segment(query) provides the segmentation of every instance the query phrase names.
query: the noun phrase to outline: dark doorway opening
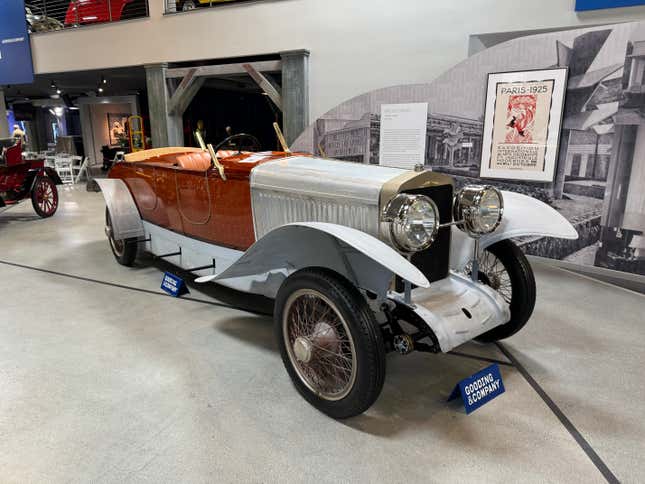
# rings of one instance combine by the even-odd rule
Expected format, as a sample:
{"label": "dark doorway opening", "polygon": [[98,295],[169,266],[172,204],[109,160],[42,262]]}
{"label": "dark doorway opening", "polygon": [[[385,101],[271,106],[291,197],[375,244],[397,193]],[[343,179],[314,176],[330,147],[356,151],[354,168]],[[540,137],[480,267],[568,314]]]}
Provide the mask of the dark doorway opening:
{"label": "dark doorway opening", "polygon": [[220,87],[212,87],[207,84],[197,94],[184,114],[184,138],[187,145],[192,146],[199,146],[193,135],[199,121],[203,121],[205,133],[205,142],[215,145],[225,139],[230,134],[247,133],[256,137],[261,143],[263,150],[274,150],[278,149],[277,139],[272,124],[277,121],[282,126],[282,114],[269,98],[258,89],[249,87],[236,89],[228,89]]}

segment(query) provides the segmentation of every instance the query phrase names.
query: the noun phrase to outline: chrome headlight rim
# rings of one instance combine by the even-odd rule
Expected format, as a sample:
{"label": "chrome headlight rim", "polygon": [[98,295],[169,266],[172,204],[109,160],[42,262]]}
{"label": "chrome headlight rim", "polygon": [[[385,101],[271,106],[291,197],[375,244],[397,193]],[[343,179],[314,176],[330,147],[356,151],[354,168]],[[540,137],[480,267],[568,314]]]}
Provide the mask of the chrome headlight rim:
{"label": "chrome headlight rim", "polygon": [[[391,244],[399,251],[408,254],[419,252],[428,249],[436,239],[440,226],[440,217],[439,210],[436,204],[430,197],[420,194],[399,193],[389,201],[383,211],[382,220],[383,232]],[[404,240],[399,234],[405,232],[405,224],[410,210],[413,204],[419,200],[425,202],[431,207],[434,221],[433,228],[425,242],[419,246],[412,246]]]}
{"label": "chrome headlight rim", "polygon": [[[476,238],[494,232],[502,222],[504,210],[504,199],[500,190],[491,185],[466,185],[456,194],[453,206],[453,218],[461,230]],[[489,192],[494,192],[499,201],[499,213],[496,221],[489,229],[482,229],[479,211],[483,197]]]}

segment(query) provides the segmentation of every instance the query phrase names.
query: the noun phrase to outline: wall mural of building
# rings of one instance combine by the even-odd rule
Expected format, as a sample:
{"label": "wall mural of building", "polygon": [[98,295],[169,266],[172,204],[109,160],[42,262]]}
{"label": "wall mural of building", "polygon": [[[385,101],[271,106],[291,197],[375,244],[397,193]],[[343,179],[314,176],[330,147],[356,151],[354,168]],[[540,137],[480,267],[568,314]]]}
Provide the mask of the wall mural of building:
{"label": "wall mural of building", "polygon": [[478,182],[482,148],[484,105],[488,73],[567,67],[569,75],[556,176],[552,183],[539,183],[492,180],[484,181],[502,188],[531,195],[550,204],[576,226],[580,236],[578,241],[543,238],[528,238],[520,241],[527,253],[645,275],[645,181],[645,23],[633,23],[558,32],[515,39],[482,52],[459,64],[429,84],[396,86],[370,92],[343,103],[320,118],[296,141],[294,148],[348,161],[377,164],[379,159],[380,109],[382,104],[427,102],[429,107],[425,164],[428,169],[450,173],[455,176],[458,184]]}

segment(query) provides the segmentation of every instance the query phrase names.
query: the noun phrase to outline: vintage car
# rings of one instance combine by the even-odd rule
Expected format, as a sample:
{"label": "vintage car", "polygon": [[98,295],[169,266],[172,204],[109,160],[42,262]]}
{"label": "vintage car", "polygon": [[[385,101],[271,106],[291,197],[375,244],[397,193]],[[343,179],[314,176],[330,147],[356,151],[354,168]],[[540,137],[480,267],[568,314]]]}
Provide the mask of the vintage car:
{"label": "vintage car", "polygon": [[62,29],[63,25],[61,22],[54,18],[44,15],[40,7],[36,5],[26,4],[25,10],[27,23],[30,33],[35,33],[44,32]]}
{"label": "vintage car", "polygon": [[[106,233],[113,253],[119,264],[133,265],[138,250],[146,250],[198,276],[197,283],[211,282],[275,299],[275,335],[286,369],[300,394],[319,410],[335,418],[348,418],[367,410],[378,397],[384,382],[387,352],[447,352],[473,338],[487,343],[511,336],[525,325],[533,310],[537,291],[529,262],[510,238],[535,234],[577,239],[576,230],[552,208],[532,198],[486,186],[468,186],[454,194],[453,180],[444,174],[338,161],[289,152],[284,144],[285,152],[250,152],[259,143],[245,134],[232,136],[215,148],[163,148],[134,153],[113,166],[108,179],[99,180],[106,202]],[[237,151],[218,150],[234,140]]]}
{"label": "vintage car", "polygon": [[176,7],[178,11],[187,11],[195,9],[199,7],[210,7],[218,5],[228,3],[234,0],[176,0]]}
{"label": "vintage car", "polygon": [[44,161],[24,161],[22,154],[22,145],[20,141],[13,138],[0,139],[0,213],[30,198],[34,209],[41,218],[52,217],[58,208],[58,193],[56,185],[63,183],[54,169],[44,166]]}
{"label": "vintage car", "polygon": [[65,26],[83,25],[88,24],[108,22],[114,22],[131,18],[141,17],[147,15],[147,8],[145,3],[141,0],[77,0],[69,2],[65,18]]}

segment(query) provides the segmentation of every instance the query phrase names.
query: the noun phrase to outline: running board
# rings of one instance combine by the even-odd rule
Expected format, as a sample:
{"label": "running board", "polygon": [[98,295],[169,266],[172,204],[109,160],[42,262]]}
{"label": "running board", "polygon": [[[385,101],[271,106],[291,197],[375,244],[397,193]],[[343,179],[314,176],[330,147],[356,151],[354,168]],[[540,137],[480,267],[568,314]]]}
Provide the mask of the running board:
{"label": "running board", "polygon": [[193,273],[197,276],[208,277],[215,277],[215,269],[220,273],[225,270],[240,258],[244,253],[240,251],[197,240],[147,222],[143,220],[144,238],[136,241],[141,249],[151,253],[155,259],[163,259],[187,272]]}

